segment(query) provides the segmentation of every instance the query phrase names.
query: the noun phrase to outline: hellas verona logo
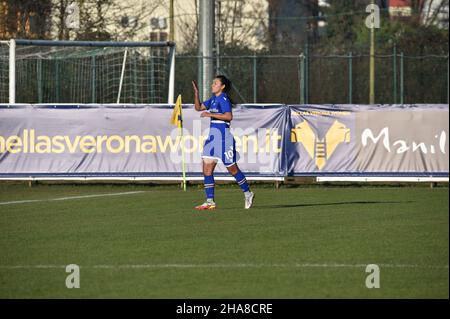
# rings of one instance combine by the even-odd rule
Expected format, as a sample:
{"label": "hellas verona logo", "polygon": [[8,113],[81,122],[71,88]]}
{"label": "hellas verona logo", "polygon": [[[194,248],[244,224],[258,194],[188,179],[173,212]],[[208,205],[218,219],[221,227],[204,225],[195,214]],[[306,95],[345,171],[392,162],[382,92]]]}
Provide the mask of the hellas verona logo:
{"label": "hellas verona logo", "polygon": [[317,167],[320,171],[324,167],[326,163],[340,143],[350,143],[350,129],[346,127],[346,125],[336,120],[335,120],[326,133],[325,138],[319,139],[306,120],[296,125],[291,131],[291,143],[302,143],[310,157],[314,160]]}

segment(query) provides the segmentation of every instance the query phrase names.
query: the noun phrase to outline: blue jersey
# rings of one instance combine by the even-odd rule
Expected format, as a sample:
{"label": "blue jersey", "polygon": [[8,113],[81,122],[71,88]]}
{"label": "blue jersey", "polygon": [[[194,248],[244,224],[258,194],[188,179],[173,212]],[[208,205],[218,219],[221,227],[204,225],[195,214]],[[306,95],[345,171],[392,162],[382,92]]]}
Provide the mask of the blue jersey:
{"label": "blue jersey", "polygon": [[[227,166],[235,165],[237,157],[235,141],[230,131],[230,122],[211,118],[210,125],[210,130],[208,138],[205,142],[202,157],[205,158],[210,158],[220,160]],[[213,114],[223,114],[226,112],[232,112],[232,105],[229,98],[226,93],[222,93],[218,96],[213,95],[210,99],[203,102],[203,103],[208,111]]]}
{"label": "blue jersey", "polygon": [[[208,111],[213,114],[223,114],[226,112],[232,112],[232,105],[228,96],[226,93],[222,93],[218,96],[214,95],[209,99],[203,102],[203,103]],[[211,119],[211,123],[212,121],[216,121],[218,120]],[[224,122],[226,121],[222,121],[220,122]]]}

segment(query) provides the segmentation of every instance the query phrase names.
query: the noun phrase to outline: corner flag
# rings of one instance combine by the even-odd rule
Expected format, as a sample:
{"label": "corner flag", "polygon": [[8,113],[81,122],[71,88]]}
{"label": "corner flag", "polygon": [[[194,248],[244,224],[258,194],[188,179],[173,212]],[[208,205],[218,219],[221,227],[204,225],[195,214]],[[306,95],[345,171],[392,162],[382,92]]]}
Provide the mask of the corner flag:
{"label": "corner flag", "polygon": [[180,128],[182,128],[182,101],[181,96],[180,94],[177,98],[175,106],[172,114],[170,123]]}
{"label": "corner flag", "polygon": [[170,122],[173,125],[177,126],[179,130],[179,134],[181,135],[181,141],[180,145],[182,153],[182,180],[183,190],[186,191],[186,174],[184,154],[184,140],[183,133],[182,112],[182,102],[181,95],[178,95],[173,111]]}

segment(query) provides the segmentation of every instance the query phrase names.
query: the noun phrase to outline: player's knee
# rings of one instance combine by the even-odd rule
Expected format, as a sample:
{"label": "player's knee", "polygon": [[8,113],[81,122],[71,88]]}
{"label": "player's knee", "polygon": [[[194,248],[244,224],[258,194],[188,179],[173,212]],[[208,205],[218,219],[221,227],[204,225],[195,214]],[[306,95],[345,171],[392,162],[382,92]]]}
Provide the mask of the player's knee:
{"label": "player's knee", "polygon": [[235,175],[237,174],[239,170],[238,169],[237,165],[235,164],[226,168],[228,169],[228,170],[230,174]]}
{"label": "player's knee", "polygon": [[215,164],[213,163],[204,163],[203,166],[203,174],[207,176],[212,175],[214,170]]}

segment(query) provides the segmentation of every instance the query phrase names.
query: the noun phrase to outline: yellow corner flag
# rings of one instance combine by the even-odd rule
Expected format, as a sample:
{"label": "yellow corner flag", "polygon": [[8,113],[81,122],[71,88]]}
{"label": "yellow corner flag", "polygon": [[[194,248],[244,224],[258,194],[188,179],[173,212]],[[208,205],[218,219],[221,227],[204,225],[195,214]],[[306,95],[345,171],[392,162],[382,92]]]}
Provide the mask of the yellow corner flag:
{"label": "yellow corner flag", "polygon": [[170,121],[171,124],[177,126],[179,129],[179,133],[181,136],[181,143],[180,143],[182,155],[182,182],[183,190],[186,191],[186,185],[187,187],[186,178],[185,158],[184,153],[184,138],[183,133],[182,112],[182,100],[181,95],[178,95]]}
{"label": "yellow corner flag", "polygon": [[182,127],[182,101],[181,96],[180,94],[177,98],[176,103],[173,110],[170,123],[180,128]]}

